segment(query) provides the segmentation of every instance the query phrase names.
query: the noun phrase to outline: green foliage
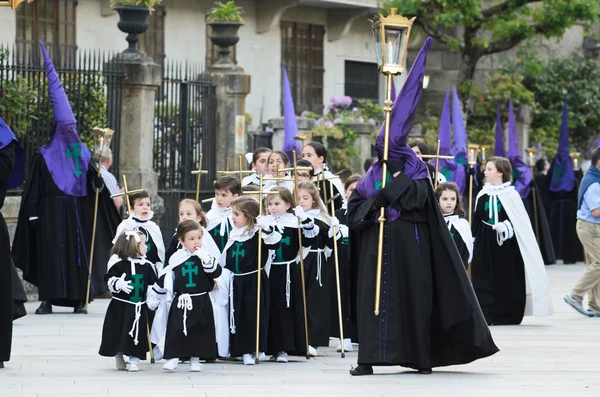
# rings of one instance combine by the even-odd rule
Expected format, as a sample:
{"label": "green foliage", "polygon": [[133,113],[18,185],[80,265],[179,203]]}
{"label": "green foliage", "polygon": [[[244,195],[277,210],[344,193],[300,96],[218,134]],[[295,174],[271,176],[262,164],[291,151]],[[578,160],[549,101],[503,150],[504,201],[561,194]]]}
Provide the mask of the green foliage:
{"label": "green foliage", "polygon": [[208,22],[222,21],[231,22],[244,22],[242,15],[243,13],[243,8],[236,5],[234,0],[230,0],[225,3],[218,1],[215,3],[216,7],[211,8],[208,12]]}
{"label": "green foliage", "polygon": [[162,0],[111,0],[110,5],[112,7],[123,5],[132,6],[142,6],[150,8],[162,2]]}

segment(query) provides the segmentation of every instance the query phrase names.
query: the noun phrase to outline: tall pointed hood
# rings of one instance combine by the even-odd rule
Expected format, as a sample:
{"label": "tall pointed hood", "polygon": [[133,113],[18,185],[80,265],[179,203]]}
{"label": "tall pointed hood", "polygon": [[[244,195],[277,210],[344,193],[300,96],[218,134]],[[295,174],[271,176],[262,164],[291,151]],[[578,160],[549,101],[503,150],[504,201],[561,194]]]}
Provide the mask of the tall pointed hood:
{"label": "tall pointed hood", "polygon": [[391,96],[391,101],[394,102],[395,102],[397,95],[395,84],[393,78],[392,81],[392,86],[391,91],[392,89]]}
{"label": "tall pointed hood", "polygon": [[295,150],[298,155],[301,152],[300,143],[293,138],[298,134],[298,130],[294,104],[286,67],[284,68],[283,91],[283,102],[284,124],[284,141],[282,151],[286,153],[291,161]]}
{"label": "tall pointed hood", "polygon": [[515,120],[512,100],[510,100],[509,105],[508,123],[509,135],[509,146],[508,157],[513,169],[513,182],[522,199],[528,196],[530,191],[530,186],[533,178],[531,169],[524,162],[520,153],[518,137]]}
{"label": "tall pointed hood", "polygon": [[25,165],[25,153],[14,134],[1,117],[0,118],[0,150],[4,149],[7,146],[14,141],[15,143],[15,160],[11,174],[8,183],[8,188],[14,188],[20,186],[24,179]]}
{"label": "tall pointed hood", "polygon": [[600,135],[599,135],[596,145],[596,147],[600,147]]}
{"label": "tall pointed hood", "polygon": [[462,110],[462,106],[457,94],[456,87],[453,85],[452,117],[453,144],[450,153],[455,156],[455,162],[457,165],[457,172],[453,175],[453,180],[458,186],[461,193],[465,193],[466,183],[465,167],[467,164],[467,141],[466,128]]}
{"label": "tall pointed hood", "polygon": [[[411,148],[407,146],[407,138],[414,124],[415,112],[423,92],[423,81],[427,55],[432,42],[432,38],[427,38],[415,60],[409,72],[402,88],[392,107],[390,118],[390,130],[388,159],[393,160],[404,160],[405,167],[404,172],[407,176],[416,179],[422,179],[429,178],[429,172],[424,162],[415,155]],[[382,169],[382,162],[376,160],[356,186],[359,192],[366,199],[374,197],[381,188]],[[375,140],[375,150],[379,160],[383,159],[383,155],[385,132],[383,124]],[[392,208],[388,208],[388,220],[392,221],[398,218],[399,212]]]}
{"label": "tall pointed hood", "polygon": [[500,110],[497,104],[496,115],[496,130],[495,141],[494,156],[501,157],[506,157],[506,154],[504,144],[504,140],[503,127],[501,121]]}
{"label": "tall pointed hood", "polygon": [[58,75],[43,43],[40,41],[48,83],[49,96],[53,107],[56,127],[52,137],[48,143],[40,148],[40,152],[55,183],[62,192],[68,195],[81,197],[87,195],[87,169],[92,156],[91,152],[80,140],[77,131],[77,124],[67,97]]}
{"label": "tall pointed hood", "polygon": [[560,132],[559,145],[557,153],[553,161],[549,171],[550,179],[550,190],[554,192],[563,191],[570,192],[575,188],[576,182],[576,178],[571,160],[569,148],[568,127],[568,108],[565,100],[563,108],[562,122]]}

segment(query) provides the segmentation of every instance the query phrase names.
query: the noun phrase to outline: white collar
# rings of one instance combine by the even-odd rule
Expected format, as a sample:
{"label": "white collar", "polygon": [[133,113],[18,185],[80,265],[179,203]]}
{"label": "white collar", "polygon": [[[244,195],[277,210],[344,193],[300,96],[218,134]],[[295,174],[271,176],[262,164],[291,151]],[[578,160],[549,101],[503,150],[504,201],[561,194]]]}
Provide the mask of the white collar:
{"label": "white collar", "polygon": [[146,222],[151,220],[153,217],[154,213],[151,209],[150,212],[149,216],[144,219],[137,217],[137,215],[136,214],[132,212],[129,217],[128,219],[131,220],[135,221],[137,223],[142,224]]}
{"label": "white collar", "polygon": [[243,242],[249,240],[255,235],[258,230],[258,226],[254,224],[254,226],[250,231],[246,226],[239,228],[233,228],[229,235],[230,239],[234,241]]}
{"label": "white collar", "polygon": [[493,185],[489,183],[485,184],[482,190],[483,192],[488,194],[489,195],[496,195],[501,194],[507,191],[514,190],[514,186],[512,186],[511,182],[507,182],[500,185]]}

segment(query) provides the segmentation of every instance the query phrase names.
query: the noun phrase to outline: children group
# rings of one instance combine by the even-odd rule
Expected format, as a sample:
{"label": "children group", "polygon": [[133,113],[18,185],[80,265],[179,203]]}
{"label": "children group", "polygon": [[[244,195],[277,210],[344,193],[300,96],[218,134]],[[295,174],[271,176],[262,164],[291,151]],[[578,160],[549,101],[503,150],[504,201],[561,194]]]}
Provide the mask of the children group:
{"label": "children group", "polygon": [[[198,202],[186,198],[179,203],[179,224],[166,250],[159,227],[152,221],[151,198],[145,191],[130,195],[131,210],[129,218],[123,221],[117,230],[105,280],[112,295],[103,326],[100,356],[115,357],[117,369],[138,372],[140,360],[145,360],[148,352],[157,360],[164,359],[163,370],[173,373],[182,362],[194,373],[202,370],[201,361],[213,362],[217,359],[241,360],[246,366],[265,360],[286,364],[290,355],[318,356],[318,347],[329,346],[330,337],[344,338],[336,350],[350,352],[358,341],[357,328],[350,316],[352,281],[348,263],[352,233],[348,228],[346,203],[361,176],[355,173],[342,181],[327,169],[327,148],[317,142],[310,142],[302,149],[302,157],[291,171],[278,172],[291,166],[286,153],[263,148],[254,151],[251,165],[255,172],[242,180],[226,174],[214,182],[215,194],[211,209],[206,213]],[[517,221],[502,209],[502,192],[510,188],[511,165],[505,158],[490,158],[485,172],[486,184],[474,206],[474,220],[472,228],[467,221],[457,186],[450,182],[440,183],[436,190],[439,206],[465,265],[472,263],[474,288],[488,324],[519,324],[526,313],[524,260],[514,236]],[[502,266],[510,275],[500,279],[492,269]],[[522,285],[523,294],[515,294],[515,280]],[[334,254],[337,250],[339,267],[336,272]],[[265,177],[260,198],[261,175]],[[164,352],[157,346],[164,341]]]}

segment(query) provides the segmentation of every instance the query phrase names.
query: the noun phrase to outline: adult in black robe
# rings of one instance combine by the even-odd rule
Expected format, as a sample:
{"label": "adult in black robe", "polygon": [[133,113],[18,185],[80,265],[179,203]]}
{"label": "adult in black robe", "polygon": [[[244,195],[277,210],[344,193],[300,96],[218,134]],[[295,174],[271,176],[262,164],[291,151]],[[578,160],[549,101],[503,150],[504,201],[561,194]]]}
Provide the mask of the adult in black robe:
{"label": "adult in black robe", "polygon": [[557,259],[550,230],[550,227],[544,206],[543,205],[543,199],[539,188],[534,180],[531,184],[531,188],[529,194],[522,200],[529,216],[545,265],[555,264]]}

